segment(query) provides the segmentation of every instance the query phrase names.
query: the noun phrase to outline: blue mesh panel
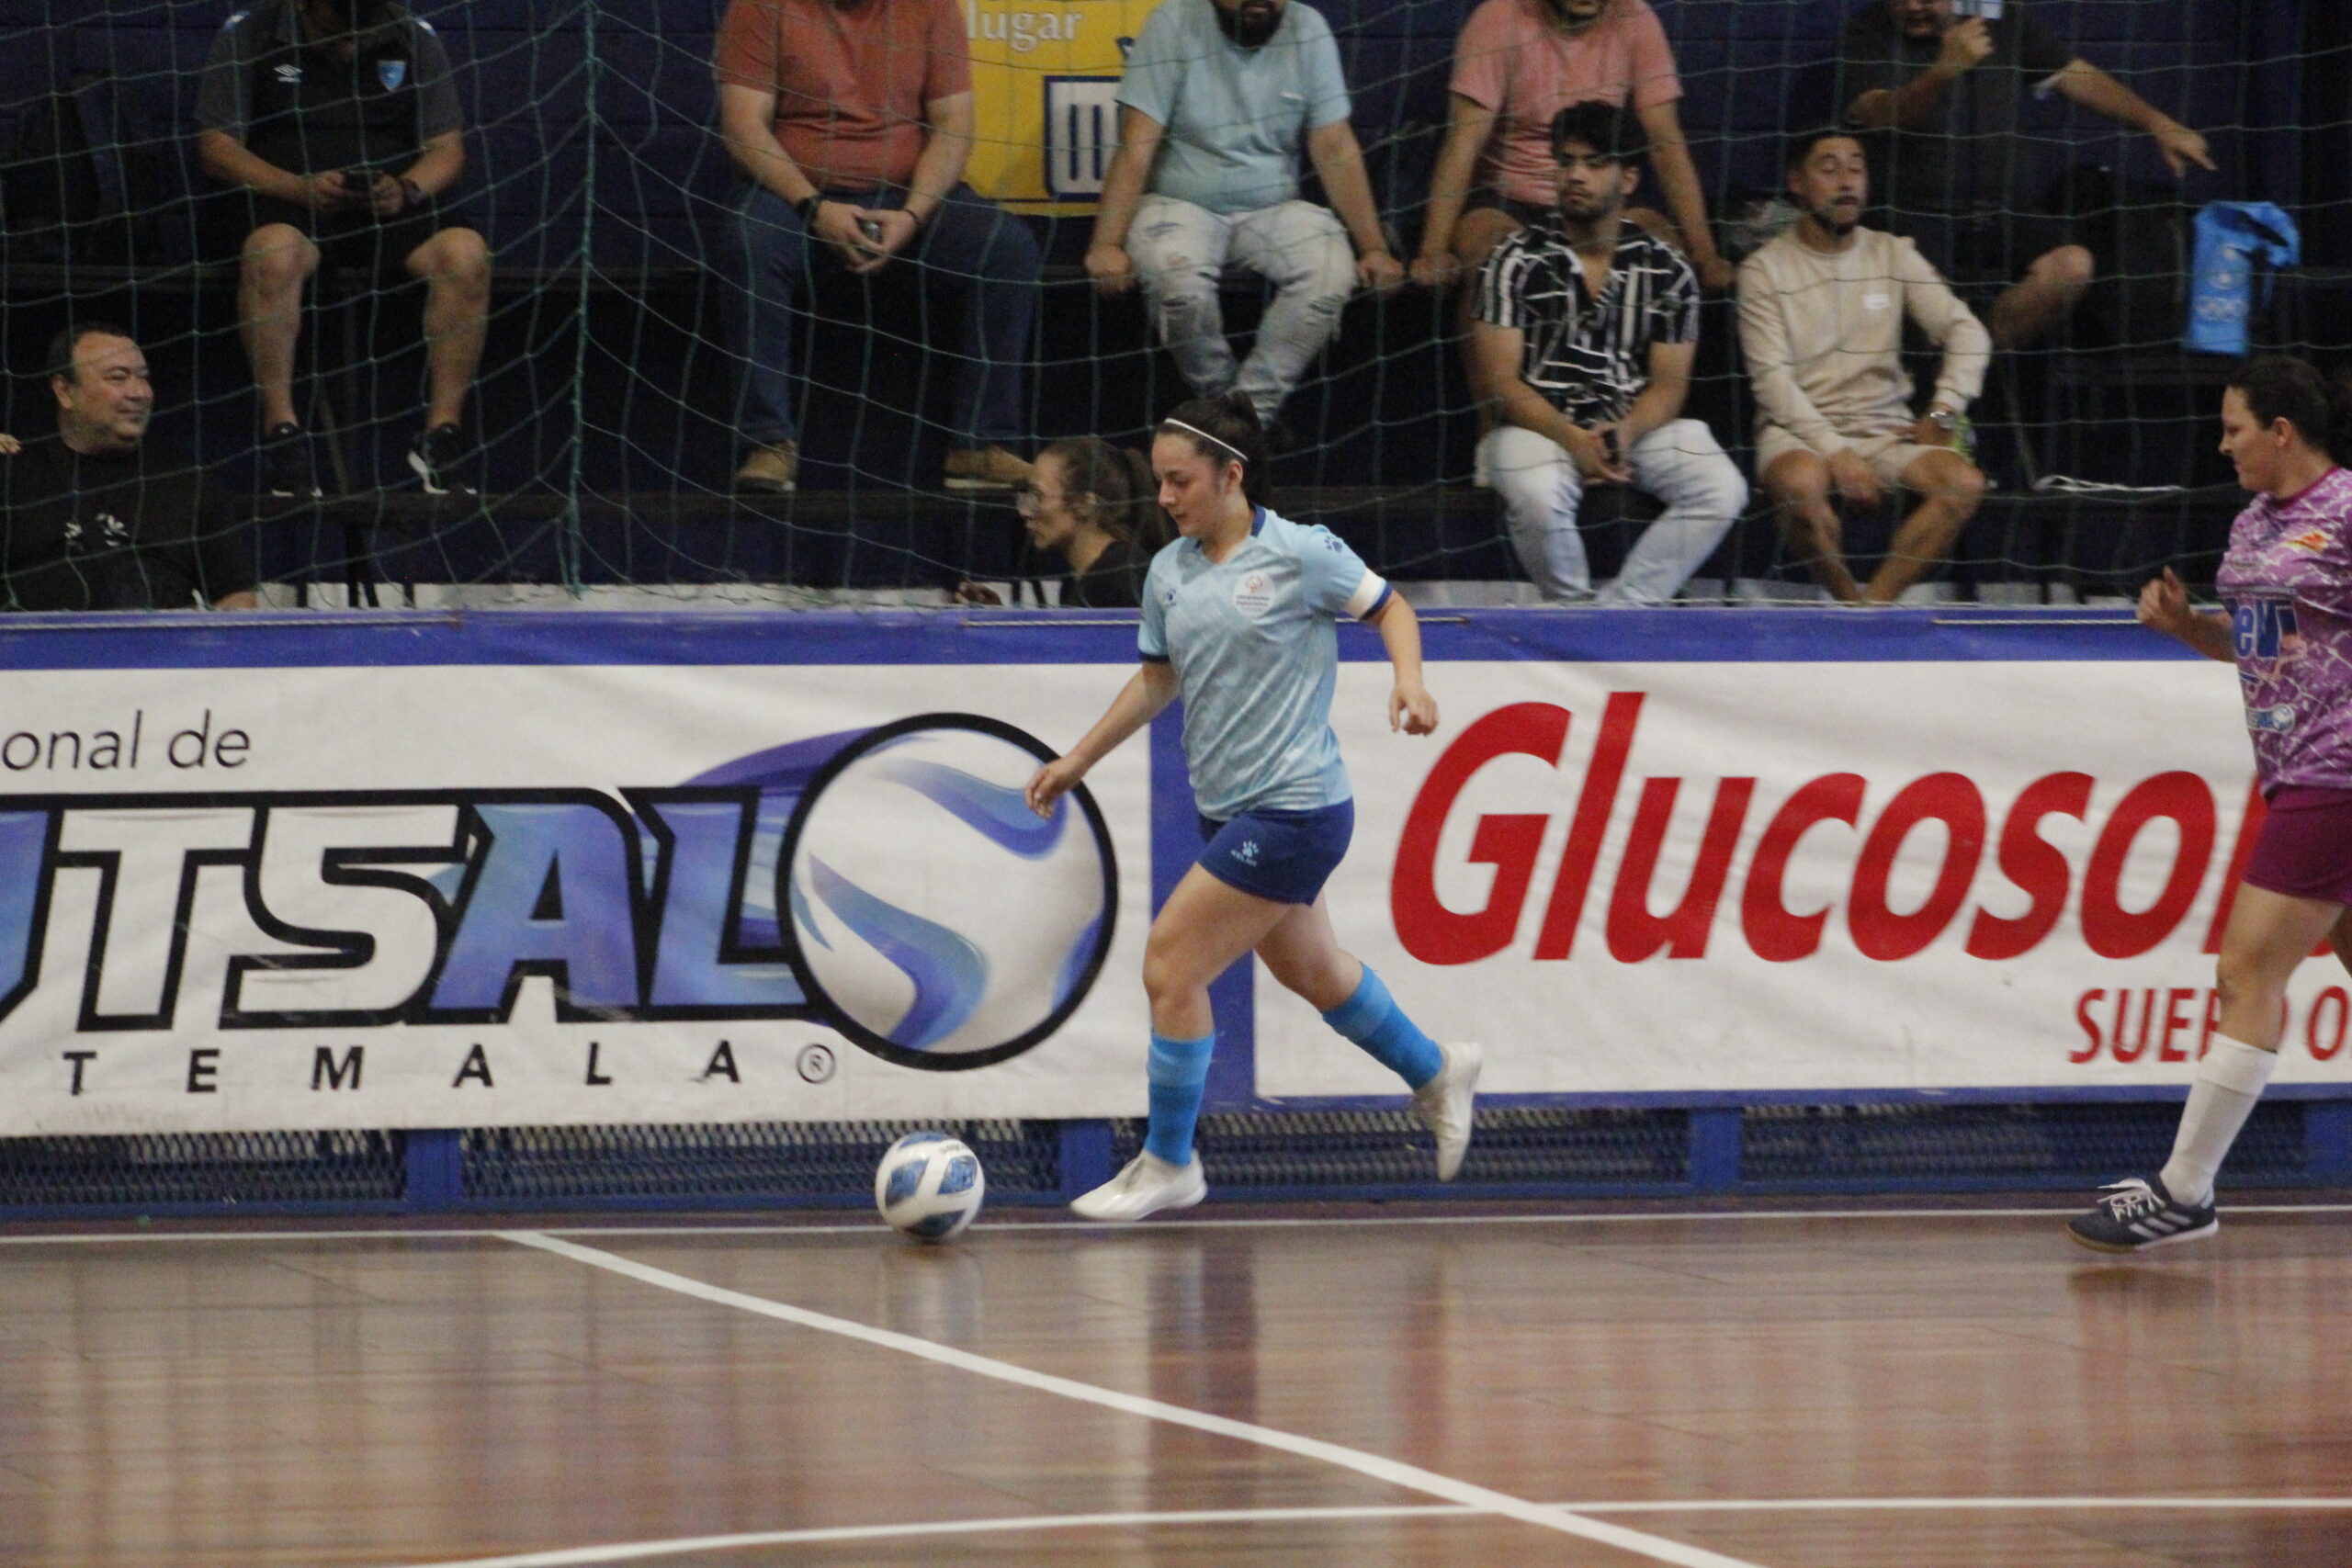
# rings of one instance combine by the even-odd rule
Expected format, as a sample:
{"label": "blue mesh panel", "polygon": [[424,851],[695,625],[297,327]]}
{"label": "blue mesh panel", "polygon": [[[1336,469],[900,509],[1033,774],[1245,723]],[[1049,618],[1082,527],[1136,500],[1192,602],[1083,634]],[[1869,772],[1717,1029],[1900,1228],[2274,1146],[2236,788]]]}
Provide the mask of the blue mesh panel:
{"label": "blue mesh panel", "polygon": [[[600,1199],[722,1200],[820,1198],[870,1195],[876,1168],[895,1140],[916,1128],[908,1122],[842,1122],[520,1128],[468,1131],[463,1137],[463,1194],[468,1202],[596,1201]],[[997,1195],[1055,1192],[1059,1185],[1058,1132],[1055,1122],[995,1121],[959,1123],[950,1129],[978,1154]]]}
{"label": "blue mesh panel", "polygon": [[[1202,1119],[1197,1144],[1208,1179],[1216,1188],[1380,1185],[1434,1183],[1433,1147],[1427,1130],[1405,1111],[1215,1114]],[[1687,1179],[1686,1113],[1677,1111],[1498,1110],[1478,1111],[1476,1135],[1454,1190],[1474,1190],[1479,1183],[1672,1183]],[[1114,1158],[1123,1164],[1142,1147],[1143,1122],[1114,1122]]]}
{"label": "blue mesh panel", "polygon": [[[1747,1181],[1864,1180],[2073,1181],[2087,1184],[2154,1171],[2169,1155],[2180,1114],[2177,1103],[2157,1102],[1938,1106],[1902,1105],[1752,1107],[1743,1111],[1741,1178]],[[2225,1183],[2296,1182],[2304,1179],[2303,1106],[2298,1101],[2272,1101],[2257,1106],[2222,1175]]]}
{"label": "blue mesh panel", "polygon": [[277,1204],[281,1203],[381,1204],[400,1201],[406,1187],[401,1134],[368,1132],[278,1132],[0,1139],[0,1208],[85,1205]]}

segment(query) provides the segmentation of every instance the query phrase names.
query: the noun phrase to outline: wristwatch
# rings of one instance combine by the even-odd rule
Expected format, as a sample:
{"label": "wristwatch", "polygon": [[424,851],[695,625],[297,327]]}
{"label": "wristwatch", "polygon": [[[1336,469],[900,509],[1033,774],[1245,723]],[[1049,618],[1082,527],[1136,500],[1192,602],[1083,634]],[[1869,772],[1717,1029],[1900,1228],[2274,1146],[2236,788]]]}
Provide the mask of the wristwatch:
{"label": "wristwatch", "polygon": [[810,195],[793,204],[796,212],[805,225],[813,228],[818,209],[823,200],[821,191],[813,191]]}
{"label": "wristwatch", "polygon": [[420,186],[413,177],[401,176],[398,181],[403,195],[404,205],[412,209],[423,206],[426,198]]}
{"label": "wristwatch", "polygon": [[1930,410],[1926,416],[1927,422],[1946,434],[1952,434],[1960,427],[1961,416],[1957,412],[1937,406]]}

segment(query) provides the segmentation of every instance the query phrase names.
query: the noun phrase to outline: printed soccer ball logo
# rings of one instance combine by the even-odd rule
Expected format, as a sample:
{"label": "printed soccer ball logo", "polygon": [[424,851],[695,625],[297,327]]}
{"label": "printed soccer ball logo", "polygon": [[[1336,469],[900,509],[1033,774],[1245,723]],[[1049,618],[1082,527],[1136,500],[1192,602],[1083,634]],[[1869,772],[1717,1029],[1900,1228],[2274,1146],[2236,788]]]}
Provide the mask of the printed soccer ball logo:
{"label": "printed soccer ball logo", "polygon": [[1051,750],[1018,728],[978,716],[946,714],[913,717],[875,730],[842,750],[809,784],[778,853],[779,907],[798,971],[846,1034],[874,1053],[904,1065],[946,1071],[980,1066],[1018,1055],[1053,1032],[1080,1004],[1100,969],[1113,938],[1117,870],[1101,810],[1082,786],[1063,798],[1046,819],[1027,809],[1023,786]]}

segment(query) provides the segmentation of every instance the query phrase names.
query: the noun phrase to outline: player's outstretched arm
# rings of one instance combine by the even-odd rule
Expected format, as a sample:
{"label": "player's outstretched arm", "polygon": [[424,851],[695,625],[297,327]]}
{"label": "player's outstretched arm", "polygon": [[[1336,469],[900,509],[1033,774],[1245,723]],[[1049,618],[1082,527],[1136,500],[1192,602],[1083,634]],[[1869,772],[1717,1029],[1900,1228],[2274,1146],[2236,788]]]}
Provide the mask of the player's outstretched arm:
{"label": "player's outstretched arm", "polygon": [[1104,714],[1072,750],[1038,769],[1024,792],[1029,807],[1042,817],[1049,815],[1057,799],[1080,782],[1092,766],[1163,711],[1178,694],[1178,681],[1171,665],[1159,661],[1145,661],[1125,685]]}
{"label": "player's outstretched arm", "polygon": [[1381,637],[1395,673],[1388,710],[1392,729],[1414,735],[1433,733],[1439,723],[1438,705],[1423,685],[1421,643],[1417,616],[1409,604],[1393,592],[1370,621]]}
{"label": "player's outstretched arm", "polygon": [[2234,662],[2231,623],[2225,615],[2196,611],[2189,604],[2185,586],[2171,569],[2167,567],[2161,576],[2144,586],[2136,609],[2140,624],[2171,635],[2210,659],[2224,662]]}
{"label": "player's outstretched arm", "polygon": [[0,433],[0,456],[15,456],[22,450],[20,442],[14,436],[6,433]]}

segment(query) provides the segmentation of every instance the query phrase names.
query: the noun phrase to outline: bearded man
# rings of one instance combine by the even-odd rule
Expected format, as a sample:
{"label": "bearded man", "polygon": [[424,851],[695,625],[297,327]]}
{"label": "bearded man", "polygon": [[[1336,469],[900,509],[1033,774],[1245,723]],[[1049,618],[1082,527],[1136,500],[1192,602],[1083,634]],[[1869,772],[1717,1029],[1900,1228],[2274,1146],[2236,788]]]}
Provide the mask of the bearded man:
{"label": "bearded man", "polygon": [[[1327,20],[1300,0],[1166,0],[1149,17],[1127,61],[1119,93],[1119,145],[1107,174],[1085,267],[1106,296],[1140,285],[1160,337],[1193,389],[1204,397],[1243,391],[1271,432],[1283,401],[1337,330],[1343,307],[1356,288],[1385,292],[1403,281],[1404,268],[1386,245],[1354,132],[1338,50]],[[1275,287],[1249,359],[1238,362],[1225,336],[1218,291],[1228,265],[1261,275]],[[1298,197],[1298,154],[1303,144],[1337,213]]]}

